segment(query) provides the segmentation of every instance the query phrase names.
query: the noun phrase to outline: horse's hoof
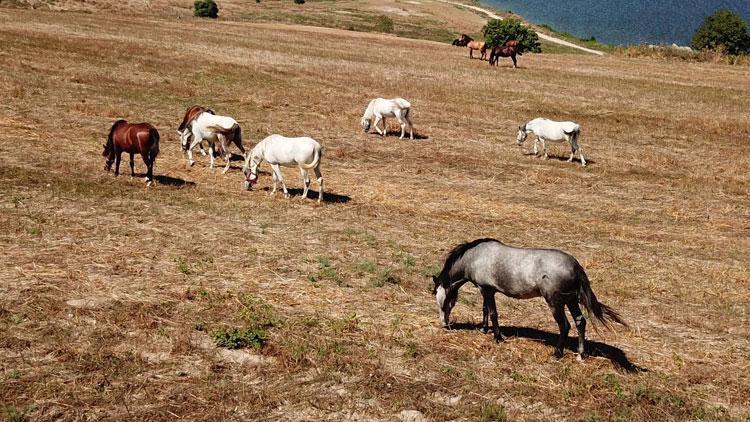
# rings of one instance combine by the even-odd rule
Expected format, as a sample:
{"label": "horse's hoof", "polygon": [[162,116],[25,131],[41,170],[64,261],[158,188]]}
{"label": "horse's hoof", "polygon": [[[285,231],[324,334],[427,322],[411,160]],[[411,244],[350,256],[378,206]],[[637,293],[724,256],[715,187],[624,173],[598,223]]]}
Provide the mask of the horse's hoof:
{"label": "horse's hoof", "polygon": [[564,352],[561,350],[555,350],[557,351],[553,352],[552,357],[553,357],[558,360],[562,359],[564,355]]}
{"label": "horse's hoof", "polygon": [[196,161],[190,161],[189,164],[190,167],[194,166],[195,162]]}
{"label": "horse's hoof", "polygon": [[481,327],[479,331],[483,334],[485,334],[485,335],[489,333],[491,331],[487,328],[485,327]]}
{"label": "horse's hoof", "polygon": [[148,180],[150,181],[147,181],[146,186],[147,187],[153,186],[152,185],[152,181]]}

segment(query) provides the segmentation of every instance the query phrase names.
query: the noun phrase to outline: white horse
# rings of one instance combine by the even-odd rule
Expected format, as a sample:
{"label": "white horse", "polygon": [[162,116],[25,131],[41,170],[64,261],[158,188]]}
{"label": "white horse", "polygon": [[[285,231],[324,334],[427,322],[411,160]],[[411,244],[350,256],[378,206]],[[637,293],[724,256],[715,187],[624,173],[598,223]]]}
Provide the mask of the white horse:
{"label": "white horse", "polygon": [[[404,139],[406,125],[408,124],[410,133],[410,139],[414,140],[413,131],[413,126],[410,119],[410,103],[406,100],[402,98],[387,99],[377,98],[369,102],[368,106],[361,120],[362,127],[365,132],[369,130],[372,124],[380,135],[385,136],[387,131],[386,121],[385,117],[395,117],[399,122],[401,129],[401,134],[400,139]],[[383,128],[382,133],[377,124],[382,120],[383,124]],[[376,120],[372,123],[373,118]]]}
{"label": "white horse", "polygon": [[537,136],[534,145],[534,155],[538,154],[537,144],[541,141],[544,154],[543,158],[548,159],[546,146],[546,142],[569,142],[571,146],[571,154],[568,161],[572,162],[575,152],[578,151],[582,165],[586,167],[586,162],[582,153],[581,147],[578,143],[578,139],[580,135],[580,126],[573,122],[568,121],[562,122],[554,121],[543,118],[536,118],[518,127],[517,144],[521,146],[526,139],[528,133],[533,133]]}
{"label": "white horse", "polygon": [[310,168],[314,170],[319,189],[318,203],[322,201],[324,186],[323,179],[320,169],[320,161],[322,154],[322,148],[318,142],[311,138],[307,137],[288,138],[274,133],[257,144],[247,156],[243,170],[246,176],[245,189],[249,190],[258,180],[258,167],[264,159],[271,165],[273,185],[271,194],[276,193],[277,180],[280,181],[285,196],[289,196],[280,166],[299,168],[304,181],[303,198],[307,198],[310,182],[308,172]]}
{"label": "white horse", "polygon": [[203,112],[194,119],[188,123],[184,130],[180,133],[182,148],[187,151],[188,160],[191,167],[195,162],[192,156],[192,149],[201,144],[205,139],[209,144],[210,168],[214,169],[214,160],[215,142],[219,143],[218,153],[225,159],[226,164],[222,174],[226,173],[229,169],[232,154],[229,150],[229,144],[234,143],[245,157],[245,150],[242,144],[242,140],[241,129],[238,123],[233,118],[224,116],[218,116],[207,112]]}

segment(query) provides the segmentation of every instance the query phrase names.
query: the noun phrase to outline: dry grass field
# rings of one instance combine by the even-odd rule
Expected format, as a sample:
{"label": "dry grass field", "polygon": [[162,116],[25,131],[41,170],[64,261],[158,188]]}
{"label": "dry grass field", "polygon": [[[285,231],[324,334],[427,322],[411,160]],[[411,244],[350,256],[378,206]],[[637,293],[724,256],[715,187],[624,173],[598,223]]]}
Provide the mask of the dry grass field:
{"label": "dry grass field", "polygon": [[[414,409],[430,420],[748,420],[750,416],[750,267],[750,67],[581,55],[524,55],[515,71],[506,59],[498,69],[466,59],[464,50],[435,42],[341,30],[224,20],[0,9],[0,412],[12,420],[216,420],[222,418],[273,420],[397,419]],[[500,321],[509,340],[499,344],[473,327],[481,318],[481,298],[473,286],[464,287],[452,317],[461,330],[441,330],[429,279],[454,244],[487,235],[515,245],[562,248],[581,260],[600,299],[622,313],[632,329],[588,331],[592,356],[580,362],[570,348],[559,362],[550,356],[558,330],[542,299],[519,301],[498,296]],[[240,160],[226,176],[209,170],[205,156],[188,168],[175,132],[186,106],[201,103],[240,121],[248,147],[271,133],[314,136],[324,147],[325,203],[302,199],[298,171],[284,170],[293,197],[270,196],[268,166],[255,191],[243,192]],[[120,178],[104,172],[101,145],[116,118],[154,123],[161,133],[161,153],[156,163],[157,184],[146,189],[142,177],[130,178],[125,160]],[[515,127],[536,116],[579,121],[588,167],[567,163],[567,149],[554,145],[550,161],[532,157],[515,144]],[[399,95],[411,100],[418,141],[362,133],[358,121],[370,97]],[[264,337],[263,347],[232,350],[216,346],[215,339],[235,329],[246,339]]]}

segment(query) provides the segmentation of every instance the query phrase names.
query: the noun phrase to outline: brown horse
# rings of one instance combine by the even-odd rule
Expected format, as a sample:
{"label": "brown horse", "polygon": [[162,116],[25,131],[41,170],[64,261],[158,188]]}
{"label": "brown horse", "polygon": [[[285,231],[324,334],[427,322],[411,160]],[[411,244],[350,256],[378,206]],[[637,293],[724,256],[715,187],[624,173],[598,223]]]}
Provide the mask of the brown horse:
{"label": "brown horse", "polygon": [[483,41],[472,41],[467,44],[467,46],[470,52],[470,59],[473,59],[473,51],[478,49],[481,53],[481,60],[485,60],[486,56],[486,43]]}
{"label": "brown horse", "polygon": [[114,161],[115,165],[115,175],[118,176],[122,152],[127,152],[130,156],[131,175],[135,177],[134,168],[134,154],[139,153],[147,167],[147,173],[146,177],[147,185],[151,185],[153,178],[153,167],[156,157],[159,152],[159,141],[160,137],[158,132],[150,123],[143,123],[133,124],[129,123],[125,120],[117,120],[112,126],[108,136],[107,143],[103,145],[104,148],[103,155],[106,159],[104,168],[108,173],[111,168]]}
{"label": "brown horse", "polygon": [[[177,130],[178,134],[181,136],[185,130],[190,130],[190,123],[202,113],[205,112],[216,115],[213,110],[197,105],[193,105],[187,109],[184,116],[182,121]],[[201,144],[199,145],[202,155],[206,155],[206,153],[201,142]]]}
{"label": "brown horse", "polygon": [[493,48],[490,54],[489,62],[490,66],[495,65],[495,66],[499,65],[499,57],[510,57],[513,62],[513,68],[517,68],[517,62],[516,55],[520,55],[523,54],[519,52],[520,46],[520,42],[517,40],[508,40],[505,44],[501,46],[497,46]]}

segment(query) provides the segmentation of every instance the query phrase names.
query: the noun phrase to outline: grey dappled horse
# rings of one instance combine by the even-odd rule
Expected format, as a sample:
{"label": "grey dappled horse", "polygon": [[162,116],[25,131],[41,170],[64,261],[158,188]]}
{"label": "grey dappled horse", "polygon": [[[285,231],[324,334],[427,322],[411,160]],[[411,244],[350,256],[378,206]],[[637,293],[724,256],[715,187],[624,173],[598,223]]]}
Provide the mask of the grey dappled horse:
{"label": "grey dappled horse", "polygon": [[439,277],[433,277],[436,297],[442,323],[445,328],[450,328],[449,317],[461,286],[468,282],[475,284],[480,290],[483,297],[483,332],[488,332],[488,315],[492,321],[495,340],[502,340],[498,323],[495,293],[500,292],[512,298],[525,299],[541,296],[545,299],[559,327],[560,335],[555,351],[555,357],[563,357],[563,346],[567,338],[570,326],[563,309],[567,306],[578,330],[578,354],[585,355],[585,333],[586,321],[579,306],[579,302],[605,326],[611,321],[627,326],[618,313],[611,308],[597,301],[583,268],[573,256],[559,250],[522,248],[508,246],[495,239],[484,238],[458,245],[448,255]]}

